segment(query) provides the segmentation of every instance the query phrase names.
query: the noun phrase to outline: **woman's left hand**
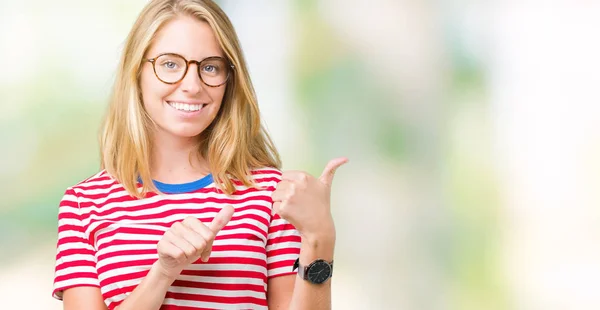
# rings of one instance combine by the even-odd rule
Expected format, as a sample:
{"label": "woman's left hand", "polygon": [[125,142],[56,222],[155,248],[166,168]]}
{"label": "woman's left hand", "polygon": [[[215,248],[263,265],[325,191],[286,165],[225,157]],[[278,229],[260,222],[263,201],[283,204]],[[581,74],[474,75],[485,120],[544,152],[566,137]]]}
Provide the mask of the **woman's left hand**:
{"label": "woman's left hand", "polygon": [[301,171],[287,171],[283,173],[282,178],[272,195],[274,212],[284,219],[291,223],[300,233],[305,238],[316,240],[323,238],[335,238],[335,230],[330,209],[330,197],[332,181],[337,168],[349,160],[343,157],[330,160],[320,177],[316,178],[305,172]]}

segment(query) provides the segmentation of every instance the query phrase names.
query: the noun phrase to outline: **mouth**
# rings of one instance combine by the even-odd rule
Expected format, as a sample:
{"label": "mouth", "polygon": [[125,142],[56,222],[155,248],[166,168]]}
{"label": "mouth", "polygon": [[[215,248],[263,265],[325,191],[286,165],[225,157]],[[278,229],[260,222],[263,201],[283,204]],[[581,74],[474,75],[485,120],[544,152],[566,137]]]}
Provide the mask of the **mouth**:
{"label": "mouth", "polygon": [[184,112],[197,112],[203,109],[207,104],[192,104],[180,102],[172,101],[167,101],[167,104],[171,107],[179,111]]}

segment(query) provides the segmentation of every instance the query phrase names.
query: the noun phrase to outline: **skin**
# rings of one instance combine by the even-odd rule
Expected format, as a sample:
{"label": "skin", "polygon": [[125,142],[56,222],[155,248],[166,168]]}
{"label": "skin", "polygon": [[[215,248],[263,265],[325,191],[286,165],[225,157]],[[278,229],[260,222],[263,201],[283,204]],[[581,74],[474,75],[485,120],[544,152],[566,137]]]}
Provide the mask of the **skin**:
{"label": "skin", "polygon": [[[143,64],[140,83],[144,107],[157,126],[152,137],[154,146],[151,167],[154,179],[168,183],[184,183],[199,179],[209,173],[208,164],[204,158],[188,155],[195,150],[195,137],[209,126],[219,111],[225,90],[225,85],[218,87],[209,87],[202,83],[197,73],[197,64],[192,64],[183,80],[173,85],[166,84],[158,80],[154,74],[151,62]],[[348,160],[344,158],[331,160],[320,177],[316,178],[302,171],[288,171],[283,173],[283,178],[272,195],[274,203],[273,210],[296,227],[302,235],[300,263],[306,265],[318,258],[332,261],[335,241],[335,230],[330,210],[330,192],[334,171]],[[122,310],[131,309],[159,309],[168,288],[185,267],[199,258],[208,259],[215,236],[229,221],[233,213],[233,207],[229,206],[222,209],[211,224],[206,225],[192,216],[176,223],[163,235],[157,246],[159,258],[142,281],[118,308]],[[224,56],[210,26],[205,23],[183,15],[170,22],[159,32],[155,42],[148,51],[147,58],[153,58],[161,53],[172,52],[182,55],[187,59],[201,60],[211,56]],[[267,297],[269,309],[331,309],[331,280],[321,285],[314,285],[294,275],[274,277],[268,281]],[[106,308],[99,288],[83,286],[66,289],[63,296],[64,310],[79,309],[102,310]],[[172,101],[204,105],[199,113],[180,112],[168,104]]]}
{"label": "skin", "polygon": [[[209,173],[206,159],[191,156],[192,164],[186,165],[190,158],[189,154],[195,151],[195,137],[207,128],[215,118],[220,108],[225,91],[226,85],[218,87],[209,87],[202,83],[197,73],[197,64],[191,64],[186,75],[183,80],[176,84],[166,84],[157,79],[150,63],[145,63],[143,67],[140,81],[144,106],[147,112],[157,125],[153,138],[154,151],[152,155],[153,161],[151,165],[153,176],[156,180],[168,183],[183,183],[193,181]],[[201,60],[207,57],[224,55],[212,30],[206,23],[200,22],[190,17],[180,17],[167,24],[158,34],[154,44],[149,50],[146,56],[152,58],[162,53],[173,52],[181,55],[190,60]],[[180,102],[205,104],[200,113],[194,114],[179,111],[170,106],[167,102]]]}

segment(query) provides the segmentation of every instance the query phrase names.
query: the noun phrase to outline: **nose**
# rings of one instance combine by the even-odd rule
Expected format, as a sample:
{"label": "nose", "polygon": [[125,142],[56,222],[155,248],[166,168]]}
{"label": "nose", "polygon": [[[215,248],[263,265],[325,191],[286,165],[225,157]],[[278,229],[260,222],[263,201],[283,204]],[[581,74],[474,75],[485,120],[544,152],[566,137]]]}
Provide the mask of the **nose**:
{"label": "nose", "polygon": [[198,63],[190,63],[186,74],[181,82],[180,86],[184,92],[192,94],[197,94],[202,90],[204,86],[199,76],[198,71]]}

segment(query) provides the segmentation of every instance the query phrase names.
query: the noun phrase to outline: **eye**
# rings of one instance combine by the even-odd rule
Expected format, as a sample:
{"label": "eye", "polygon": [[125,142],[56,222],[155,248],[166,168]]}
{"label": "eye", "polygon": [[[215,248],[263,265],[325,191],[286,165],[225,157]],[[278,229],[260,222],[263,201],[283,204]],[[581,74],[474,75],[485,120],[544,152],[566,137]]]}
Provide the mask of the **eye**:
{"label": "eye", "polygon": [[202,70],[205,72],[212,73],[216,72],[219,69],[216,66],[212,65],[205,65]]}
{"label": "eye", "polygon": [[165,61],[162,65],[168,69],[172,69],[170,70],[176,69],[178,68],[178,64],[172,61]]}

